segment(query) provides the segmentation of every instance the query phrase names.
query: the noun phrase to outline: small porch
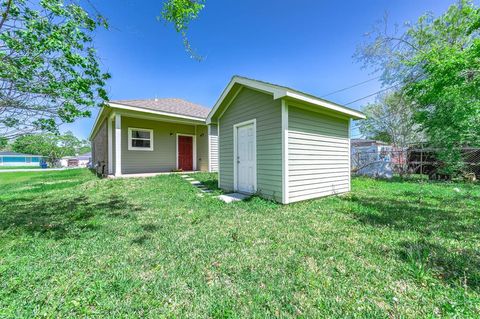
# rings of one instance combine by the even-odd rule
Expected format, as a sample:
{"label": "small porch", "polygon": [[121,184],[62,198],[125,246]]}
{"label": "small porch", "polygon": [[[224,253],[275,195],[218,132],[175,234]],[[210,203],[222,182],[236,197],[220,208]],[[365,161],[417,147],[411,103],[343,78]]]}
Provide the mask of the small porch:
{"label": "small porch", "polygon": [[146,115],[138,112],[117,111],[113,109],[107,119],[108,177],[149,177],[163,174],[180,173],[184,174],[192,172],[209,170],[208,126],[202,120],[163,116],[151,114]]}

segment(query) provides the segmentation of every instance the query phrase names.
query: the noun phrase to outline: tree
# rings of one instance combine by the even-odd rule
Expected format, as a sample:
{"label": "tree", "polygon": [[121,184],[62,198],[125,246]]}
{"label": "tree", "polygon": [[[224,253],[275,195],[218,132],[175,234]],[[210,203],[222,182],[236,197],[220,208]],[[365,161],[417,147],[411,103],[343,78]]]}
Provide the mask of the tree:
{"label": "tree", "polygon": [[385,21],[382,28],[377,27],[369,36],[369,41],[358,49],[356,57],[366,66],[380,72],[384,85],[402,88],[405,97],[415,104],[414,120],[423,128],[430,145],[443,148],[439,155],[449,167],[456,166],[460,157],[460,148],[464,146],[480,146],[480,15],[480,9],[468,0],[460,0],[439,17],[435,18],[430,14],[425,14],[414,24],[405,24],[406,29],[402,34],[397,28],[391,33]]}
{"label": "tree", "polygon": [[[93,7],[93,14],[81,6],[74,0],[42,0],[38,1],[16,0],[0,0],[0,137],[10,139],[29,133],[42,131],[57,132],[58,125],[62,123],[70,123],[81,117],[90,117],[93,106],[100,105],[108,99],[105,84],[110,75],[101,71],[99,60],[93,45],[93,34],[96,29],[109,27],[106,21]],[[195,58],[199,58],[192,50],[188,41],[187,32],[189,23],[196,18],[204,6],[204,0],[165,0],[161,17],[166,21],[174,24],[176,31],[181,34],[187,51]]]}
{"label": "tree", "polygon": [[99,61],[92,43],[92,34],[99,27],[107,27],[105,19],[99,16],[94,16],[86,11],[73,0],[43,0],[36,2],[21,0],[0,0],[0,136],[10,139],[23,134],[43,130],[56,132],[59,123],[70,123],[80,117],[90,117],[91,108],[108,99],[104,86],[110,75],[101,71]]}
{"label": "tree", "polygon": [[187,33],[189,25],[192,21],[198,18],[199,14],[205,5],[205,0],[167,0],[164,5],[161,16],[165,21],[173,24],[176,31],[181,34],[185,48],[190,57],[199,61],[203,58],[197,54],[192,48],[188,39]]}
{"label": "tree", "polygon": [[43,155],[51,167],[57,165],[59,159],[66,156],[72,156],[79,154],[79,150],[84,146],[84,141],[81,141],[70,132],[66,132],[65,134],[61,135],[49,133],[41,134],[30,134],[19,137],[12,143],[12,149],[17,152],[22,153],[38,155]]}
{"label": "tree", "polygon": [[8,140],[6,138],[0,137],[0,150],[4,150],[7,146],[8,144]]}
{"label": "tree", "polygon": [[410,103],[404,99],[401,92],[389,92],[378,97],[376,103],[368,104],[363,110],[368,118],[359,122],[359,129],[362,134],[368,138],[379,140],[392,144],[398,147],[405,147],[412,143],[422,141],[423,135],[418,124],[414,123],[413,112],[414,109]]}

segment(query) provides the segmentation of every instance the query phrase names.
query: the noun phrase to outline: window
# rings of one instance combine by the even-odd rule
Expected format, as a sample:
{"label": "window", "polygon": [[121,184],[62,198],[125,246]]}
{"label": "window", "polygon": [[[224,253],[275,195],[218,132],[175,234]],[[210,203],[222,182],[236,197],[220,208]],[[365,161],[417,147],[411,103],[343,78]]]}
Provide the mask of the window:
{"label": "window", "polygon": [[26,157],[26,163],[29,164],[32,162],[32,158],[30,157]]}
{"label": "window", "polygon": [[153,130],[149,129],[129,128],[128,131],[128,150],[136,150],[149,151],[153,151]]}

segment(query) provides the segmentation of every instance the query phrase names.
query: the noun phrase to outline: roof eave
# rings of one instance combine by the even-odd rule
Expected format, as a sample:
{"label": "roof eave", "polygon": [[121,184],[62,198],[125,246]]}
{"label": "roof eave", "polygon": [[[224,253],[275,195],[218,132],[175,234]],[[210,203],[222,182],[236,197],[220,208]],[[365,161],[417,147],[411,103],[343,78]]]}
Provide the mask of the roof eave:
{"label": "roof eave", "polygon": [[316,98],[311,97],[307,95],[301,94],[287,90],[286,89],[284,95],[279,96],[276,98],[289,98],[304,102],[325,108],[332,111],[346,115],[353,119],[366,119],[366,117],[363,113],[343,106],[324,100]]}
{"label": "roof eave", "polygon": [[206,118],[185,115],[168,112],[163,111],[159,111],[145,108],[116,103],[109,102],[108,105],[113,108],[118,109],[128,110],[141,112],[159,115],[162,115],[177,118],[186,119],[194,121],[205,122]]}
{"label": "roof eave", "polygon": [[363,113],[328,101],[282,87],[267,83],[237,76],[234,76],[231,80],[210,112],[206,119],[207,124],[211,124],[214,117],[217,112],[230,91],[231,91],[234,85],[237,84],[268,93],[273,95],[274,100],[285,98],[289,98],[325,108],[330,110],[347,116],[353,119],[365,119],[366,117]]}

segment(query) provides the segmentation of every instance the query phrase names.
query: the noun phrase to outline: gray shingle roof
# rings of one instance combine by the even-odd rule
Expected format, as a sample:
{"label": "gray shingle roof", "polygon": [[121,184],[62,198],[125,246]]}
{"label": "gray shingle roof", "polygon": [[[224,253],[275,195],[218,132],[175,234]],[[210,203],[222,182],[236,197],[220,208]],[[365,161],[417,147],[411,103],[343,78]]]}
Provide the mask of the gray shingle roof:
{"label": "gray shingle roof", "polygon": [[119,100],[109,101],[112,103],[135,107],[146,109],[146,111],[151,110],[164,112],[169,113],[176,115],[181,115],[195,117],[199,118],[206,119],[210,111],[210,109],[202,106],[182,99],[176,98],[160,98],[156,99],[148,99],[126,100]]}

